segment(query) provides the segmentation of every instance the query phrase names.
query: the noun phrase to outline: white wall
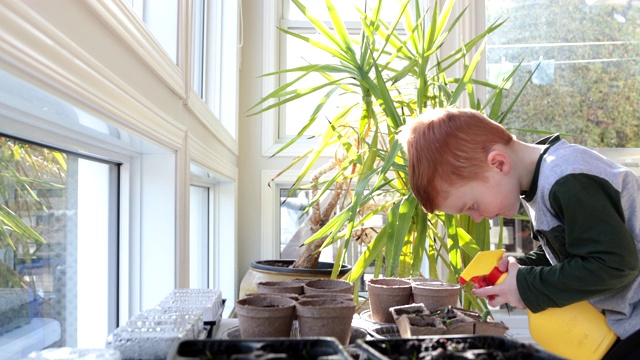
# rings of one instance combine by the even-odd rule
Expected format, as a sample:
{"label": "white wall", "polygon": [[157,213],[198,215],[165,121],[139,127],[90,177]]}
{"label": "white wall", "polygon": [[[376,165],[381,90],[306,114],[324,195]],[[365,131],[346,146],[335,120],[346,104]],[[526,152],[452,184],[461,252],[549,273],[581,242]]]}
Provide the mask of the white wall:
{"label": "white wall", "polygon": [[247,110],[262,98],[263,81],[259,76],[265,73],[264,62],[270,60],[263,57],[263,46],[272,46],[263,42],[263,23],[265,19],[265,14],[272,13],[272,8],[275,4],[276,0],[243,0],[244,41],[241,51],[242,64],[240,70],[240,85],[239,150],[238,164],[240,176],[238,185],[240,189],[238,203],[239,222],[238,231],[238,272],[240,279],[249,267],[251,262],[263,259],[261,252],[263,242],[277,240],[264,238],[260,222],[264,215],[264,211],[270,210],[261,208],[261,197],[264,191],[270,191],[267,182],[261,180],[261,174],[263,170],[282,170],[293,158],[280,156],[272,158],[262,155],[262,119],[261,115],[253,116],[247,116]]}

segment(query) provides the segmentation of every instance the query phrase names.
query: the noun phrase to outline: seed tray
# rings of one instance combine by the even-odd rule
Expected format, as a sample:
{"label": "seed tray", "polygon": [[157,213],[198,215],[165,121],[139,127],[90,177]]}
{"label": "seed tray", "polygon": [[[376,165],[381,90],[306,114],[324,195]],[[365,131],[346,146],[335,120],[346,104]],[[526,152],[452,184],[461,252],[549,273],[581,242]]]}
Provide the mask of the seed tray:
{"label": "seed tray", "polygon": [[357,342],[370,359],[388,360],[423,359],[505,359],[560,360],[561,358],[528,344],[523,343],[501,336],[453,336],[431,336],[408,338],[373,339]]}
{"label": "seed tray", "polygon": [[351,357],[336,339],[327,337],[314,338],[287,339],[277,338],[269,339],[223,340],[219,339],[207,340],[186,340],[177,344],[167,360],[212,359],[216,360],[275,359],[286,359],[333,360],[351,360]]}

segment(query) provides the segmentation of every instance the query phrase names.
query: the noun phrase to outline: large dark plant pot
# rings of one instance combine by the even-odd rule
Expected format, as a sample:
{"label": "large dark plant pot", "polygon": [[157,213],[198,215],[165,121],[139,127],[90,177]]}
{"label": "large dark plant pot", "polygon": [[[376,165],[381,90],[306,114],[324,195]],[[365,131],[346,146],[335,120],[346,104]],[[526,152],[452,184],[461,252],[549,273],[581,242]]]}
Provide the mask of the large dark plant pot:
{"label": "large dark plant pot", "polygon": [[[273,260],[265,260],[252,262],[249,269],[241,281],[238,300],[248,294],[257,292],[257,283],[265,281],[281,281],[289,279],[303,279],[326,278],[330,278],[334,264],[330,262],[319,262],[317,268],[313,269],[298,269],[290,267],[296,260],[285,260],[277,259]],[[345,275],[351,270],[351,266],[347,265],[342,265],[339,276]]]}

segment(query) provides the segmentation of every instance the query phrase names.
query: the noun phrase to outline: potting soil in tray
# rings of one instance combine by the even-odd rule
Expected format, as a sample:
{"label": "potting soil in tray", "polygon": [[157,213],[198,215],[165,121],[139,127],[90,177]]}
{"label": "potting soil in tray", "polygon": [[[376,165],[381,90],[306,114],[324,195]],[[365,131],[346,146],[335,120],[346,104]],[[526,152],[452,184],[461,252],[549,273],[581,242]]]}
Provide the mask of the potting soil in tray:
{"label": "potting soil in tray", "polygon": [[561,358],[530,345],[499,336],[439,336],[419,337],[408,339],[380,339],[368,340],[358,343],[369,358],[401,360],[408,359],[414,360],[427,359],[488,359],[513,359],[523,360],[528,359],[557,360]]}
{"label": "potting soil in tray", "polygon": [[275,359],[289,359],[296,360],[300,359],[311,360],[352,360],[349,355],[335,338],[325,338],[286,339],[278,338],[269,339],[221,340],[188,340],[180,342],[167,360],[207,359],[224,360]]}

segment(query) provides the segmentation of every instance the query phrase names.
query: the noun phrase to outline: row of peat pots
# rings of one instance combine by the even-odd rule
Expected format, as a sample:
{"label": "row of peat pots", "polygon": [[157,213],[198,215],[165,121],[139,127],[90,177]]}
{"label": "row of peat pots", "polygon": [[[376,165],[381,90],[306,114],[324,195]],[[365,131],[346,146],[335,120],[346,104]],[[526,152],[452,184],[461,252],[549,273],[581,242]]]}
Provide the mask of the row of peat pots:
{"label": "row of peat pots", "polygon": [[[368,299],[363,302],[353,298],[353,284],[344,280],[323,278],[294,278],[283,280],[257,282],[256,292],[247,294],[236,302],[234,311],[238,319],[238,326],[226,330],[219,339],[182,342],[169,360],[195,359],[433,359],[503,358],[508,359],[556,359],[555,357],[528,344],[521,343],[505,335],[507,328],[503,323],[483,320],[479,314],[456,307],[460,293],[460,286],[422,278],[403,279],[395,278],[378,278],[367,281]],[[371,309],[359,312],[368,300]]]}

